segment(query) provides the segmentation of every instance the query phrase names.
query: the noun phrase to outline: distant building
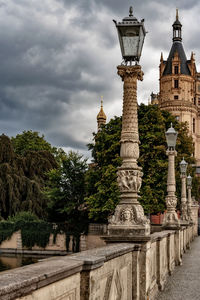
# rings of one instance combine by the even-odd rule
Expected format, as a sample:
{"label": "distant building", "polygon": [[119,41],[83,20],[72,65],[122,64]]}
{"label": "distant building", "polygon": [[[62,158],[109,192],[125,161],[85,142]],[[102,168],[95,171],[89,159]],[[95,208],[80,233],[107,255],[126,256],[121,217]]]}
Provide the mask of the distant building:
{"label": "distant building", "polygon": [[[177,120],[184,122],[187,121],[189,126],[189,131],[192,136],[195,150],[194,151],[194,155],[197,161],[197,166],[200,166],[200,73],[197,72],[196,67],[195,60],[193,51],[191,54],[190,60],[187,60],[182,42],[182,24],[180,23],[177,9],[176,14],[176,19],[172,26],[173,28],[173,43],[167,60],[163,60],[163,55],[161,52],[160,65],[160,90],[158,95],[153,93],[151,104],[158,104],[162,110],[167,110],[175,116]],[[200,171],[197,167],[197,172]]]}

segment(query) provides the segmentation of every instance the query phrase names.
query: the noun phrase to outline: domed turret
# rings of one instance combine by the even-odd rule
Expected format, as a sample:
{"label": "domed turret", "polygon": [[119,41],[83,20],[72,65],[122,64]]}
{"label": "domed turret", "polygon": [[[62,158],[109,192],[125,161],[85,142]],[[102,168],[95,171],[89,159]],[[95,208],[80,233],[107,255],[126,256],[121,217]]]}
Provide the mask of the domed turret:
{"label": "domed turret", "polygon": [[101,124],[102,125],[106,124],[106,116],[103,109],[103,102],[102,98],[104,97],[101,97],[101,108],[97,116],[98,132],[101,128]]}

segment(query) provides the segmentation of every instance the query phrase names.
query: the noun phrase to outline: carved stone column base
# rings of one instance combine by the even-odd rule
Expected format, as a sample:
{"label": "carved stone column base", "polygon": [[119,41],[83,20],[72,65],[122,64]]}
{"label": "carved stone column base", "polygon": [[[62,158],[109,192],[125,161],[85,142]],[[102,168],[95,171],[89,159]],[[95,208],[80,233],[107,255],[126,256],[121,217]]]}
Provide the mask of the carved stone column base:
{"label": "carved stone column base", "polygon": [[114,215],[109,219],[108,232],[108,236],[128,237],[139,236],[146,236],[150,234],[150,223],[149,221],[144,214],[143,208],[142,207],[136,199],[134,199],[134,204],[125,204],[121,203],[117,205]]}
{"label": "carved stone column base", "polygon": [[168,211],[170,212],[167,211],[164,216],[162,227],[163,229],[168,230],[166,229],[172,230],[170,229],[175,230],[176,230],[180,228],[180,222],[177,215],[176,211],[172,212]]}
{"label": "carved stone column base", "polygon": [[181,219],[180,221],[180,225],[183,226],[189,226],[189,224],[188,220],[184,219]]}

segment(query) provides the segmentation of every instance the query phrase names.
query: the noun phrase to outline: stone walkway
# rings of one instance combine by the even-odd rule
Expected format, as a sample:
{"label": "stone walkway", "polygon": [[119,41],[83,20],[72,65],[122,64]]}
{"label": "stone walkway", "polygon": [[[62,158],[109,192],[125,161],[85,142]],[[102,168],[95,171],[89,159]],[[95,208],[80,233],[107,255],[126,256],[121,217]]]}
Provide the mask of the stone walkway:
{"label": "stone walkway", "polygon": [[184,254],[182,259],[183,263],[182,266],[176,266],[172,275],[168,277],[167,283],[166,284],[164,290],[157,295],[156,300],[200,300],[200,237],[197,237],[191,244],[191,250],[187,250]]}

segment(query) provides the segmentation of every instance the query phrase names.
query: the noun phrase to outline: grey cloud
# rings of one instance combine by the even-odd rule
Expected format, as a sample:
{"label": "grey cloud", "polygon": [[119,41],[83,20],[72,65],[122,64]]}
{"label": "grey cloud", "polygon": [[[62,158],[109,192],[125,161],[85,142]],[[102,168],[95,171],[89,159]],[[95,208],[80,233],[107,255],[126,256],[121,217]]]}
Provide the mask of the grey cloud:
{"label": "grey cloud", "polygon": [[[145,27],[149,31],[144,45],[143,56],[141,60],[145,74],[144,82],[138,88],[138,98],[147,103],[147,99],[152,90],[158,89],[158,68],[161,50],[167,55],[171,47],[172,29],[171,25],[175,18],[175,10],[176,6],[180,9],[180,13],[183,23],[185,50],[193,49],[199,53],[200,47],[197,37],[199,33],[198,22],[194,21],[194,31],[190,32],[187,13],[196,21],[200,6],[197,1],[173,0],[166,1],[150,0],[123,1],[119,0],[38,0],[27,2],[27,0],[7,0],[1,1],[0,20],[0,101],[1,106],[0,115],[0,127],[3,132],[9,135],[14,135],[24,130],[32,129],[43,133],[50,142],[54,145],[86,151],[86,145],[92,138],[92,132],[96,130],[96,115],[99,109],[100,95],[104,95],[104,105],[106,114],[111,117],[121,111],[122,99],[122,83],[116,72],[116,65],[121,64],[121,57],[116,29],[111,19],[119,20],[128,15],[129,5],[133,5],[135,16],[139,19],[145,18]],[[157,75],[152,78],[152,73]],[[195,7],[194,12],[191,7]]]}

